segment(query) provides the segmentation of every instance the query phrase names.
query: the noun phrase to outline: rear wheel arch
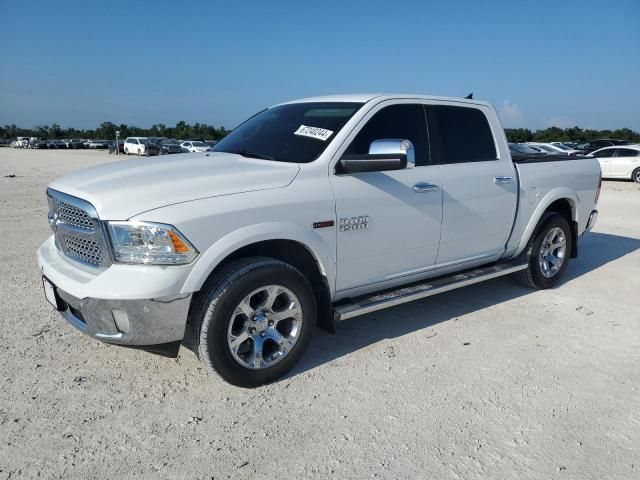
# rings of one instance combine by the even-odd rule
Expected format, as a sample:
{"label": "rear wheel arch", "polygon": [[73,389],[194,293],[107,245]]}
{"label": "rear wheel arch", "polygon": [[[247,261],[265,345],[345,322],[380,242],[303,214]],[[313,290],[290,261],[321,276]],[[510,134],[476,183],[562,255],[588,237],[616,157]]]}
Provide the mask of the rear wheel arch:
{"label": "rear wheel arch", "polygon": [[568,198],[561,198],[551,203],[544,212],[543,217],[550,212],[554,212],[559,214],[566,219],[570,227],[572,239],[571,245],[570,258],[576,258],[578,254],[578,228],[576,207],[574,201]]}

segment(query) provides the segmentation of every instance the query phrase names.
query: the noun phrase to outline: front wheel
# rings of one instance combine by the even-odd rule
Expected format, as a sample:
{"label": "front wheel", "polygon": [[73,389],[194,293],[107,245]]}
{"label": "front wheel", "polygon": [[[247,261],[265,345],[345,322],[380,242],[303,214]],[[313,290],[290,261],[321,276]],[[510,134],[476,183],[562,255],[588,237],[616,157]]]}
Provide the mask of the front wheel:
{"label": "front wheel", "polygon": [[296,269],[290,265],[274,259],[259,257],[253,257],[233,262],[209,280],[197,297],[193,316],[190,320],[192,346],[201,360],[214,372],[230,383],[242,387],[253,387],[272,382],[282,377],[296,365],[302,356],[310,340],[316,321],[316,302],[307,279]]}
{"label": "front wheel", "polygon": [[632,174],[632,180],[636,183],[640,183],[640,168],[637,168]]}
{"label": "front wheel", "polygon": [[514,278],[524,285],[535,288],[542,289],[550,288],[558,282],[566,269],[572,246],[572,238],[570,226],[566,219],[556,212],[548,212],[542,218],[537,229],[524,252],[528,262],[527,268],[514,274]]}

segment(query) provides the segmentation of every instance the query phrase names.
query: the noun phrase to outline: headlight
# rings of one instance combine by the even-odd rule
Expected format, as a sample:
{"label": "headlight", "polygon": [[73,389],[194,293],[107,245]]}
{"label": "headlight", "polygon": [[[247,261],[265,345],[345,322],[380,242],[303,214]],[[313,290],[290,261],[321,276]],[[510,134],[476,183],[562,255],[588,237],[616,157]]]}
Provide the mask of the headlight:
{"label": "headlight", "polygon": [[115,260],[124,263],[166,265],[187,264],[193,261],[198,254],[197,250],[190,243],[176,228],[170,225],[135,221],[131,222],[108,222],[108,229],[112,243]]}

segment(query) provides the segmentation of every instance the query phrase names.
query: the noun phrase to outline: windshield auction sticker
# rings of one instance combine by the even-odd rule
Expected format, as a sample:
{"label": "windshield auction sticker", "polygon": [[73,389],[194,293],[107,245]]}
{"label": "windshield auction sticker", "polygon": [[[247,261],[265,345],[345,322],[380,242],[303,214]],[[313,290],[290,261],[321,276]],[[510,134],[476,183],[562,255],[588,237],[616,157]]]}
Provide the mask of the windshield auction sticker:
{"label": "windshield auction sticker", "polygon": [[302,125],[293,133],[296,135],[304,136],[320,140],[325,142],[333,133],[333,131],[325,129],[318,127],[314,127]]}

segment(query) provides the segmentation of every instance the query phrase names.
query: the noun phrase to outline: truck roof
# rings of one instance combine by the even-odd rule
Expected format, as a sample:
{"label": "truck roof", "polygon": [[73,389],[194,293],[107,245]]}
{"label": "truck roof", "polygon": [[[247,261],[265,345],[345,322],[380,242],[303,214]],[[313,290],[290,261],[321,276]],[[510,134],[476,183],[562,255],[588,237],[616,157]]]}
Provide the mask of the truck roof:
{"label": "truck roof", "polygon": [[382,101],[386,100],[399,99],[436,100],[449,101],[490,106],[488,102],[469,99],[461,97],[452,97],[429,95],[398,93],[393,94],[389,93],[354,93],[350,94],[343,94],[309,97],[282,102],[280,105],[296,103],[319,102],[347,102],[366,103],[373,100]]}

